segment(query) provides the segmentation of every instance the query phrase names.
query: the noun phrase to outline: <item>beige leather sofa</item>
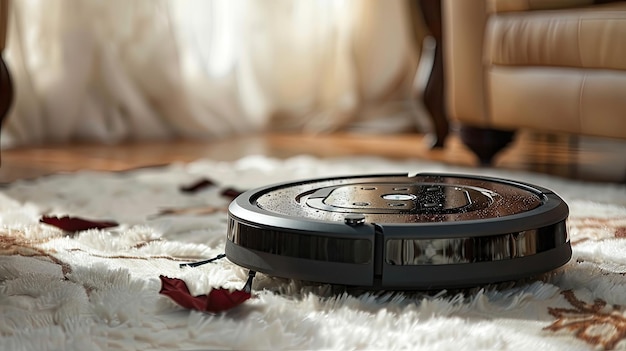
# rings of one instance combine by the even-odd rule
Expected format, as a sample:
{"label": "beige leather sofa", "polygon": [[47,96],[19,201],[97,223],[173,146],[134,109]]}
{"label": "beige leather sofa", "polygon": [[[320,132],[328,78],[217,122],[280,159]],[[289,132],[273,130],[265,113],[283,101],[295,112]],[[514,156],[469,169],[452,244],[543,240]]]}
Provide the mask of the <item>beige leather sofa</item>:
{"label": "beige leather sofa", "polygon": [[512,134],[493,132],[489,129],[513,131],[522,128],[561,133],[569,133],[616,138],[626,138],[626,1],[577,0],[445,0],[442,5],[445,85],[446,104],[448,115],[462,126],[461,133],[463,139],[479,156],[483,162],[488,163],[498,147],[504,146]]}

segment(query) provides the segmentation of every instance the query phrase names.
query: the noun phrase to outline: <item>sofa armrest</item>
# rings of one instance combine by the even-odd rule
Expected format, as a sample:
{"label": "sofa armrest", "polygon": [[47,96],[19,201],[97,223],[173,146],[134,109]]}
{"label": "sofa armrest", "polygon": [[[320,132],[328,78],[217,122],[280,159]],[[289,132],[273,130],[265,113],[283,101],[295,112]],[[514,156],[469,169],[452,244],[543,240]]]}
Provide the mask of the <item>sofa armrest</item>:
{"label": "sofa armrest", "polygon": [[483,59],[484,33],[488,14],[486,10],[486,0],[472,1],[444,0],[442,4],[443,28],[443,44],[445,93],[447,112],[452,119],[479,126],[487,124],[488,120],[485,105],[485,85]]}

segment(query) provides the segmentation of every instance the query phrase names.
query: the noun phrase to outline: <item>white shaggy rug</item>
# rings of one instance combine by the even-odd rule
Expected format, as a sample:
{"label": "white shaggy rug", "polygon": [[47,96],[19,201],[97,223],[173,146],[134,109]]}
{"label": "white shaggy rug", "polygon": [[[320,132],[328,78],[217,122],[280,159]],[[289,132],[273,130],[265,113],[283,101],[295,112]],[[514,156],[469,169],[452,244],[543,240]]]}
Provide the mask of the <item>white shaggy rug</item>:
{"label": "white shaggy rug", "polygon": [[[370,158],[317,159],[303,156],[284,161],[254,156],[232,163],[201,160],[187,165],[177,164],[162,168],[147,168],[124,173],[84,172],[51,176],[31,181],[19,181],[0,189],[0,350],[104,350],[299,349],[550,350],[626,349],[626,186],[575,182],[539,175],[491,170],[462,169],[415,161],[399,162]],[[366,292],[256,275],[252,299],[226,313],[212,314],[184,309],[160,293],[160,275],[183,279],[194,295],[205,294],[215,287],[242,288],[248,272],[225,259],[196,268],[179,268],[179,263],[209,258],[224,252],[229,198],[221,195],[225,188],[246,189],[280,181],[330,175],[393,172],[441,171],[465,172],[512,178],[553,189],[568,202],[571,211],[569,225],[574,258],[563,267],[538,279],[463,290],[426,292]],[[118,222],[118,227],[69,233],[39,221],[44,215],[77,217]],[[193,183],[207,177],[217,184],[193,193],[184,193],[179,188]]]}

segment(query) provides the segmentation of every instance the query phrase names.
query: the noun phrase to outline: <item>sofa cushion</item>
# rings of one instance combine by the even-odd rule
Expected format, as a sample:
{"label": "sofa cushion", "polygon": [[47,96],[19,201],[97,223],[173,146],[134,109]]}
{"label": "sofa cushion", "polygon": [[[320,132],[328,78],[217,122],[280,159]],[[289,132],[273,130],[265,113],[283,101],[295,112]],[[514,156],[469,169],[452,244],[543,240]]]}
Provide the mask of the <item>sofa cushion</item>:
{"label": "sofa cushion", "polygon": [[488,64],[522,66],[551,66],[585,68],[616,69],[626,70],[626,2],[606,4],[579,9],[512,12],[491,15],[488,21],[486,31],[486,47],[485,58]]}
{"label": "sofa cushion", "polygon": [[505,66],[493,66],[487,72],[488,94],[487,107],[490,112],[489,126],[504,129],[530,128],[547,132],[560,132],[618,138],[626,138],[626,118],[623,118],[626,107],[624,96],[626,89],[626,71],[597,70],[528,66],[523,67]]}

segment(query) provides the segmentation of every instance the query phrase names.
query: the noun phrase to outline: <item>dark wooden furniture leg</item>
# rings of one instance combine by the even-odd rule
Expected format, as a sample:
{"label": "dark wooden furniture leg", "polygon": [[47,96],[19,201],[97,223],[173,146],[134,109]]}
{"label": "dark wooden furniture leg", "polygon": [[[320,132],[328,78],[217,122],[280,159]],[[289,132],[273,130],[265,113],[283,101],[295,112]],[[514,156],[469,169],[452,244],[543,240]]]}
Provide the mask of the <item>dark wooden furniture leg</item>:
{"label": "dark wooden furniture leg", "polygon": [[459,131],[462,142],[477,155],[482,166],[487,166],[492,165],[493,157],[512,141],[515,133],[514,131],[510,131],[500,130],[470,126],[466,125],[462,125]]}
{"label": "dark wooden furniture leg", "polygon": [[[11,80],[9,72],[7,67],[0,54],[0,129],[4,121],[11,105],[13,98],[13,89]],[[0,162],[1,164],[1,157]]]}
{"label": "dark wooden furniture leg", "polygon": [[436,43],[434,58],[433,68],[423,95],[425,107],[431,115],[434,129],[434,139],[433,147],[439,148],[444,146],[444,142],[449,132],[449,126],[447,117],[445,112],[443,54],[442,49],[442,25],[441,0],[419,0],[419,5],[424,18],[425,23]]}
{"label": "dark wooden furniture leg", "polygon": [[0,128],[5,118],[13,100],[13,88],[8,69],[2,57],[2,51],[4,50],[7,36],[9,5],[9,0],[0,0]]}
{"label": "dark wooden furniture leg", "polygon": [[4,61],[0,55],[0,126],[4,120],[11,105],[13,98],[13,89],[11,80],[8,69]]}

